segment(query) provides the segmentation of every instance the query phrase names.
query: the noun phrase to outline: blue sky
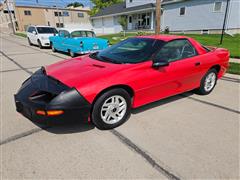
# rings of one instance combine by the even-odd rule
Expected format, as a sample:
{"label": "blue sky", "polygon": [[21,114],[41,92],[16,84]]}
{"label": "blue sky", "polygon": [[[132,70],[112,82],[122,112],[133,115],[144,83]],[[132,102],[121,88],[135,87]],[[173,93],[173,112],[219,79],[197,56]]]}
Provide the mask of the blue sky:
{"label": "blue sky", "polygon": [[[46,6],[53,6],[57,4],[58,6],[63,7],[67,5],[68,3],[75,2],[75,1],[80,2],[84,4],[84,6],[89,7],[93,6],[91,5],[93,4],[89,1],[91,0],[38,0],[38,3],[39,5]],[[37,0],[15,0],[17,5],[34,5],[38,4],[36,2]]]}

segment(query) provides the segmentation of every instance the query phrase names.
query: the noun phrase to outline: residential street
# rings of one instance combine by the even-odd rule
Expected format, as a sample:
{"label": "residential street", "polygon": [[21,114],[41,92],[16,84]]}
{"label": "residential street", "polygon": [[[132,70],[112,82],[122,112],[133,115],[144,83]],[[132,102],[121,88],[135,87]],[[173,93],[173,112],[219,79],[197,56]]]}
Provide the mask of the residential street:
{"label": "residential street", "polygon": [[214,91],[209,96],[199,96],[190,92],[153,103],[133,110],[131,118],[119,128],[109,131],[101,131],[89,124],[74,124],[52,127],[37,125],[16,112],[13,96],[20,87],[22,82],[34,72],[42,66],[48,65],[71,57],[60,53],[54,53],[49,49],[40,49],[34,46],[29,46],[26,39],[1,33],[1,63],[0,74],[2,87],[0,88],[1,100],[1,139],[0,143],[1,153],[1,179],[40,179],[71,179],[75,178],[82,179],[117,179],[134,179],[138,178],[145,179],[213,179],[240,179],[239,164],[239,139],[240,101],[239,94],[240,76],[227,74],[218,83]]}

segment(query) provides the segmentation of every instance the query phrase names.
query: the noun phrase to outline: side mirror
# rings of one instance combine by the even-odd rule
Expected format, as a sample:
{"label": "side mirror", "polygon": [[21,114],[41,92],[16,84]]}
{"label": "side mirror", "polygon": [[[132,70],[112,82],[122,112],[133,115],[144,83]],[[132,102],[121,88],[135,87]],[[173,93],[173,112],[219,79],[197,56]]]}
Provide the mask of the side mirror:
{"label": "side mirror", "polygon": [[37,34],[36,31],[32,31],[32,32],[35,36]]}
{"label": "side mirror", "polygon": [[161,61],[157,62],[153,62],[152,67],[156,69],[162,67],[169,66],[169,62],[165,61]]}

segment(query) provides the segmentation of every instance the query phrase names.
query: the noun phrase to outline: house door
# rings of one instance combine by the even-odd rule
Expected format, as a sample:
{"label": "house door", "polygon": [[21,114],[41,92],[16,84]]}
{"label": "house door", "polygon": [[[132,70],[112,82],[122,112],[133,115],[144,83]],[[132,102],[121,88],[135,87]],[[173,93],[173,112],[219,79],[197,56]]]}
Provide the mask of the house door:
{"label": "house door", "polygon": [[128,16],[128,30],[132,30],[133,29],[132,20],[132,16],[130,16],[132,15]]}

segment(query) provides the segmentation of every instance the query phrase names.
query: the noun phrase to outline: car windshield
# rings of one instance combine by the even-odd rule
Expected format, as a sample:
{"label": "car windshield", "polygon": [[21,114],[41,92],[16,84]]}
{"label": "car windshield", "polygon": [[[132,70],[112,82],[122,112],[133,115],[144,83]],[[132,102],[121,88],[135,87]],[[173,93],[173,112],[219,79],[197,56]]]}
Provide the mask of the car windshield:
{"label": "car windshield", "polygon": [[95,33],[91,31],[75,31],[71,33],[71,35],[73,38],[76,37],[95,37]]}
{"label": "car windshield", "polygon": [[56,34],[57,32],[58,31],[54,28],[46,27],[37,27],[37,30],[39,34]]}
{"label": "car windshield", "polygon": [[123,63],[138,63],[146,61],[151,59],[152,57],[160,47],[162,47],[165,43],[164,41],[152,39],[150,38],[130,38],[128,39],[123,41],[106,49],[101,51],[98,53],[94,53],[90,55],[90,57],[98,60],[111,62],[114,63],[118,63],[122,64]]}

